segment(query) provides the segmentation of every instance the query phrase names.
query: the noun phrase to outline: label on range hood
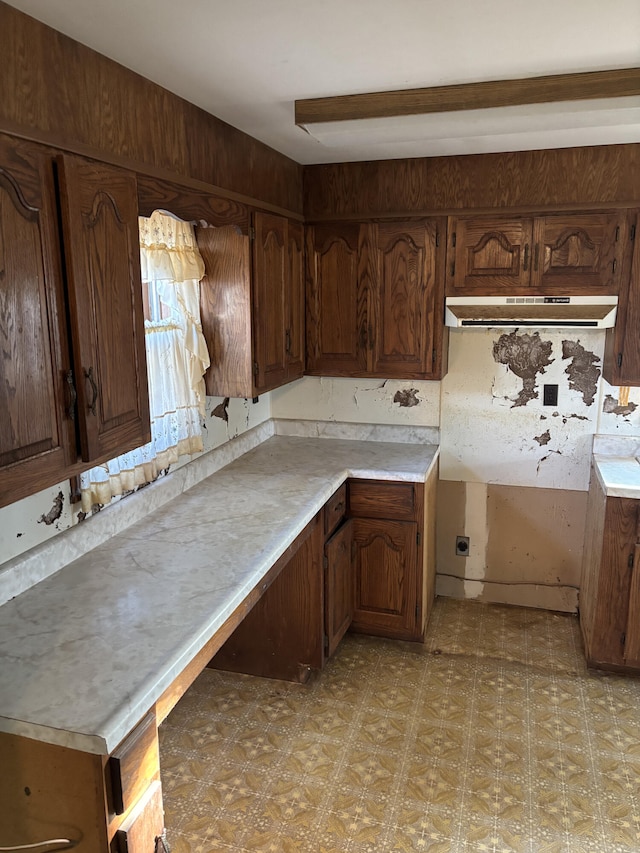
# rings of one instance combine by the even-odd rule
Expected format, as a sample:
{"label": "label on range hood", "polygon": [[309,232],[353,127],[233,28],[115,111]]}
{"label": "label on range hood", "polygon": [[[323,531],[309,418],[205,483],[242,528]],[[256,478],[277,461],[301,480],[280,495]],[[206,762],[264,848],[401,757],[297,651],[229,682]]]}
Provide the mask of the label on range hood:
{"label": "label on range hood", "polygon": [[505,304],[571,304],[571,297],[567,296],[545,296],[543,297],[505,297]]}

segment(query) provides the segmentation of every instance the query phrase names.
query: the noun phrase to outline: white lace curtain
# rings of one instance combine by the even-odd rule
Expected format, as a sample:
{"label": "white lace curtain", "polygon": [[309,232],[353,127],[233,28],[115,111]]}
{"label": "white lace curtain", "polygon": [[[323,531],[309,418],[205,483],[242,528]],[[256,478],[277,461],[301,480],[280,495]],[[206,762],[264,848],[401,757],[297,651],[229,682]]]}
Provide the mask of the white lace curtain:
{"label": "white lace curtain", "polygon": [[204,273],[204,263],[198,250],[192,225],[157,210],[150,218],[139,218],[142,281],[148,285],[148,319],[144,319],[152,438],[149,443],[81,474],[82,510],[88,513],[95,504],[106,505],[115,495],[122,495],[156,479],[159,473],[183,455],[203,451],[201,418],[204,413],[205,399],[204,374],[209,364],[209,355],[201,327],[199,303],[199,283]]}

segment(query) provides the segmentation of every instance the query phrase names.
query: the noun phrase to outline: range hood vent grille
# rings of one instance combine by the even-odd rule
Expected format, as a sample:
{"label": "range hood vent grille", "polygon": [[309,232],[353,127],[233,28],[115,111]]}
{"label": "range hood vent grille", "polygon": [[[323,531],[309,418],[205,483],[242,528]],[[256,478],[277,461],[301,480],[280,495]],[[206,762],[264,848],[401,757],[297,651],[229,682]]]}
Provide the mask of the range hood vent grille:
{"label": "range hood vent grille", "polygon": [[513,327],[610,328],[615,324],[617,296],[552,296],[510,297],[498,296],[494,297],[447,297],[446,302],[445,323],[449,326],[463,328]]}

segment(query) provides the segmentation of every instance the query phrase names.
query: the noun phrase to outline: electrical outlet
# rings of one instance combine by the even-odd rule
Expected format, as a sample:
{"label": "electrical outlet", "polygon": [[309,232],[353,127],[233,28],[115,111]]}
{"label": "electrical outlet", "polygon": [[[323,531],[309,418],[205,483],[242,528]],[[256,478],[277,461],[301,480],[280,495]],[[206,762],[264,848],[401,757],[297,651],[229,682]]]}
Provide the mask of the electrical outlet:
{"label": "electrical outlet", "polygon": [[469,537],[465,536],[456,536],[456,555],[465,557],[469,555]]}

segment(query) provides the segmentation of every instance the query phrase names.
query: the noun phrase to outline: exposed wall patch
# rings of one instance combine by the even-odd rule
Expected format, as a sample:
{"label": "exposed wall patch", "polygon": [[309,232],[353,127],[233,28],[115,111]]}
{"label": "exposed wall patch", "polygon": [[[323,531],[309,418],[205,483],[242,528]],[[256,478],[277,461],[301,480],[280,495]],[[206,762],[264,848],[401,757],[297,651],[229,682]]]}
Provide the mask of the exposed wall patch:
{"label": "exposed wall patch", "polygon": [[536,382],[538,375],[546,372],[545,368],[554,361],[551,357],[552,345],[551,341],[543,341],[538,332],[519,334],[515,331],[508,334],[503,334],[493,346],[493,357],[496,362],[504,364],[516,375],[522,379],[522,387],[511,407],[525,406],[530,401],[537,398]]}
{"label": "exposed wall patch", "polygon": [[562,340],[562,359],[572,359],[565,371],[569,378],[569,388],[581,392],[585,405],[592,405],[597,391],[597,384],[601,371],[596,365],[601,359],[592,352],[585,350],[579,341]]}
{"label": "exposed wall patch", "polygon": [[418,392],[418,389],[410,388],[412,389],[397,390],[393,398],[393,402],[398,404],[402,407],[410,408],[419,405],[420,401],[417,396]]}
{"label": "exposed wall patch", "polygon": [[631,415],[637,408],[637,404],[630,402],[626,405],[620,405],[618,400],[608,393],[605,397],[603,405],[603,412],[606,413],[624,417]]}
{"label": "exposed wall patch", "polygon": [[228,410],[230,399],[229,397],[225,397],[222,403],[218,404],[212,411],[211,416],[219,418],[228,423],[229,419]]}
{"label": "exposed wall patch", "polygon": [[548,444],[551,439],[549,430],[547,430],[539,436],[534,436],[534,440],[538,442],[540,446]]}
{"label": "exposed wall patch", "polygon": [[60,518],[63,510],[64,498],[62,491],[60,491],[55,498],[51,509],[47,514],[43,514],[38,520],[38,523],[43,523],[46,525],[51,525]]}

